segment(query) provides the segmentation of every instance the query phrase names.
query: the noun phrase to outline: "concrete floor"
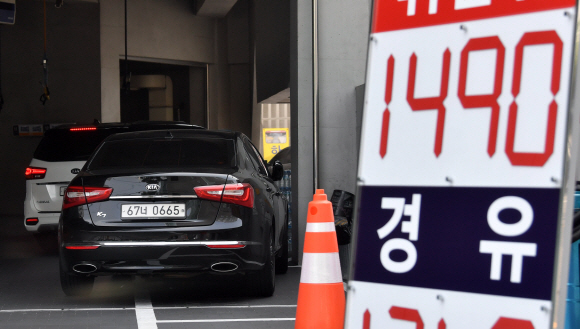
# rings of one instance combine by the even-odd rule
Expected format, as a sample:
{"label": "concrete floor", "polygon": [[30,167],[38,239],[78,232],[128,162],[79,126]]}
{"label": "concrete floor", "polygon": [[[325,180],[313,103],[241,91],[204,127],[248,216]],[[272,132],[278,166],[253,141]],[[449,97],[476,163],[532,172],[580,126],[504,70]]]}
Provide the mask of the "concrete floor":
{"label": "concrete floor", "polygon": [[175,278],[167,279],[139,277],[135,278],[113,277],[101,277],[96,279],[93,293],[88,297],[66,297],[60,287],[58,268],[58,256],[55,248],[43,249],[23,227],[21,218],[12,216],[0,216],[0,328],[221,328],[293,328],[300,275],[300,267],[291,267],[287,274],[276,276],[276,290],[274,296],[269,298],[250,298],[239,288],[244,284],[237,278],[227,278],[220,280],[211,280],[201,277],[191,279]]}

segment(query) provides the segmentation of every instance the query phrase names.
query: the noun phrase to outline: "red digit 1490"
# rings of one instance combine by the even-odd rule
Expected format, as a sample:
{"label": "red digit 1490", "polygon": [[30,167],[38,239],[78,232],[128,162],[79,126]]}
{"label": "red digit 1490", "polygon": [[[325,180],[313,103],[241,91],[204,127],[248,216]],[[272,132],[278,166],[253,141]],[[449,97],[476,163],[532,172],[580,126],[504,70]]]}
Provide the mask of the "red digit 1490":
{"label": "red digit 1490", "polygon": [[[503,81],[503,72],[505,57],[505,47],[497,36],[471,39],[462,50],[459,74],[458,97],[464,109],[481,108],[491,108],[491,115],[487,153],[491,156],[495,155],[500,107],[497,101],[501,93]],[[534,45],[553,45],[551,92],[554,97],[560,89],[560,82],[563,44],[556,32],[552,31],[529,32],[524,34],[516,46],[512,90],[513,101],[509,109],[505,152],[513,166],[543,166],[553,154],[558,105],[554,98],[549,107],[544,152],[534,153],[516,152],[514,148],[516,125],[518,110],[516,99],[520,92],[523,61],[524,47]],[[447,97],[451,51],[447,48],[443,55],[443,62],[441,78],[440,96],[427,98],[415,98],[414,94],[416,75],[416,68],[418,57],[413,53],[410,59],[407,93],[407,101],[413,111],[426,110],[438,110],[434,152],[438,158],[442,151],[445,115],[446,109],[443,103]],[[493,93],[486,95],[466,95],[467,71],[470,51],[496,49],[496,55]],[[391,55],[388,60],[387,71],[387,81],[385,91],[385,100],[387,107],[383,114],[379,155],[384,158],[387,152],[388,136],[390,121],[390,112],[388,107],[392,99],[393,82],[395,58]]]}
{"label": "red digit 1490", "polygon": [[[418,310],[414,309],[393,306],[389,309],[389,313],[392,319],[406,321],[415,323],[415,329],[424,329],[424,324]],[[490,329],[535,329],[531,321],[525,320],[502,317],[501,316]],[[363,315],[363,329],[370,329],[371,313],[367,308]],[[446,324],[443,318],[438,323],[437,329],[446,329]]]}
{"label": "red digit 1490", "polygon": [[[497,101],[501,93],[502,88],[505,53],[505,48],[498,36],[491,37],[471,39],[463,49],[461,55],[461,59],[459,79],[458,94],[459,99],[465,109],[476,108],[491,108],[491,116],[488,143],[488,153],[490,157],[495,154],[499,117],[500,107]],[[488,95],[466,95],[467,73],[469,53],[472,51],[480,51],[488,49],[496,49],[496,62],[493,93]]]}

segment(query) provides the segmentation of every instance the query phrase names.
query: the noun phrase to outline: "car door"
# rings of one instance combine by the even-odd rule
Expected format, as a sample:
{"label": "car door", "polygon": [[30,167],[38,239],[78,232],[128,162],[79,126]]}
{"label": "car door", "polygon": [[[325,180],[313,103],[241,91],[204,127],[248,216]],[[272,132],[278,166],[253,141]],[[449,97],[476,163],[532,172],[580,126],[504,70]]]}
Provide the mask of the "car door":
{"label": "car door", "polygon": [[278,188],[270,177],[265,162],[256,148],[246,137],[244,140],[244,145],[252,163],[256,168],[258,174],[258,178],[264,186],[272,205],[272,216],[276,219],[277,223],[275,224],[276,236],[279,236],[282,231],[282,227],[285,219],[285,212],[280,211],[284,204],[281,199],[281,194]]}

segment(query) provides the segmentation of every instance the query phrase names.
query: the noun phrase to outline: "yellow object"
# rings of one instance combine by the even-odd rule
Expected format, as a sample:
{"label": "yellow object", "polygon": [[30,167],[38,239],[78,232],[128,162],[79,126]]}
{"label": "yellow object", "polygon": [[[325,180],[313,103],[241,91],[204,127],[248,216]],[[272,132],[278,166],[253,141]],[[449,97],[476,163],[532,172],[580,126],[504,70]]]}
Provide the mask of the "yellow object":
{"label": "yellow object", "polygon": [[290,145],[289,130],[288,128],[263,128],[263,152],[264,160],[269,161],[279,152]]}

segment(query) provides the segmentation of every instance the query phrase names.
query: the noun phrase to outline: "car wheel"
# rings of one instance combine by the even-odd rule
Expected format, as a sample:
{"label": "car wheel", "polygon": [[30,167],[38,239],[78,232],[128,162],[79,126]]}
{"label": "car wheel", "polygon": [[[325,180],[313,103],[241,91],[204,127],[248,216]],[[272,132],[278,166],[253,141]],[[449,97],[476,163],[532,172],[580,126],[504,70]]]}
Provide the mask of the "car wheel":
{"label": "car wheel", "polygon": [[60,270],[60,277],[61,287],[66,296],[86,296],[90,294],[92,290],[95,278],[92,276],[81,276],[69,273],[65,270],[61,263]]}
{"label": "car wheel", "polygon": [[288,269],[288,226],[286,221],[285,224],[285,228],[284,232],[281,237],[281,249],[275,263],[275,273],[278,274],[283,274],[287,273]]}
{"label": "car wheel", "polygon": [[275,288],[275,260],[276,258],[274,252],[274,237],[273,230],[271,230],[269,236],[269,245],[267,248],[266,253],[268,254],[268,258],[262,270],[255,274],[250,276],[250,286],[252,290],[252,294],[262,297],[269,297],[273,295]]}

